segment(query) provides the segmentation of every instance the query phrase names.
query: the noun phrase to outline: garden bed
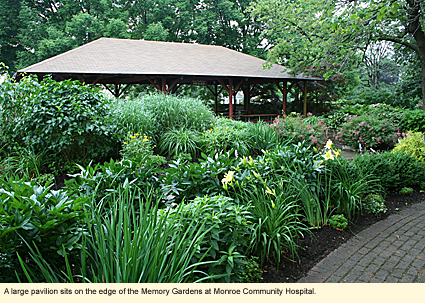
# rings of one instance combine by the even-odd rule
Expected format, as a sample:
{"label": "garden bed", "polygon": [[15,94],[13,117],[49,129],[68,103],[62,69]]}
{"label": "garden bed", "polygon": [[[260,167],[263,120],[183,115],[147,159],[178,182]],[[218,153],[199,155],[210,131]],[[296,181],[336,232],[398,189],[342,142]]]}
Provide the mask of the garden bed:
{"label": "garden bed", "polygon": [[403,195],[396,193],[391,193],[386,196],[385,203],[388,209],[385,214],[380,216],[379,218],[373,215],[365,215],[358,217],[355,223],[351,222],[345,231],[340,231],[327,226],[317,229],[312,229],[312,235],[306,235],[305,238],[299,240],[298,244],[300,245],[299,255],[300,259],[295,262],[291,260],[289,253],[282,260],[278,270],[273,262],[268,262],[263,268],[263,283],[294,283],[304,276],[318,263],[334,250],[363,230],[380,220],[387,218],[389,215],[394,214],[414,204],[425,200],[425,192],[416,189],[412,195]]}

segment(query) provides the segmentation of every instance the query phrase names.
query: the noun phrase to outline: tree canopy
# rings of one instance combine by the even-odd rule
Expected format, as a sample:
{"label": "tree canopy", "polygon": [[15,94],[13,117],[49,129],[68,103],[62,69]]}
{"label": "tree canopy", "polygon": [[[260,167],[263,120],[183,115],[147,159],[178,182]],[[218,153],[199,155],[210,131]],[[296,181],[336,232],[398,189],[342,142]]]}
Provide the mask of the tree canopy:
{"label": "tree canopy", "polygon": [[285,64],[296,72],[302,71],[321,74],[327,77],[336,77],[352,70],[353,66],[366,58],[369,47],[380,41],[387,41],[404,48],[414,53],[420,62],[422,79],[422,92],[425,97],[425,49],[424,18],[423,13],[424,1],[416,0],[405,0],[401,1],[391,0],[365,0],[361,1],[345,0],[260,0],[251,5],[252,14],[267,24],[264,37],[274,44],[267,58],[272,62],[277,62]]}
{"label": "tree canopy", "polygon": [[87,0],[83,1],[71,0],[54,1],[50,0],[5,0],[5,5],[0,6],[0,61],[4,62],[14,71],[76,47],[101,37],[127,38],[181,42],[193,42],[226,46],[235,50],[259,56],[263,51],[260,35],[262,28],[261,24],[248,16],[249,0],[208,0],[199,2],[190,0],[163,0],[159,1],[149,0]]}

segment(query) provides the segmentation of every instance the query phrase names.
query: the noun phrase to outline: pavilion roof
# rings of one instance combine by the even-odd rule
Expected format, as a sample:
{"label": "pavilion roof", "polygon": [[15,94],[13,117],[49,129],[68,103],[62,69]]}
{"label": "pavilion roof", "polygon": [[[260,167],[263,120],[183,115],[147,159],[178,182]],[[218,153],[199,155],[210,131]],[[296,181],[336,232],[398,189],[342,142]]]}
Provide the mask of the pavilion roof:
{"label": "pavilion roof", "polygon": [[290,75],[289,70],[280,65],[274,64],[269,68],[265,68],[267,61],[220,46],[187,43],[165,42],[109,38],[101,38],[84,45],[27,67],[18,71],[18,80],[22,73],[35,74],[42,76],[48,74],[65,78],[73,77],[93,81],[97,77],[97,83],[148,83],[139,76],[157,77],[166,76],[198,77],[208,79],[216,77],[237,77],[250,79],[254,78],[267,82],[287,80],[321,80],[317,78]]}

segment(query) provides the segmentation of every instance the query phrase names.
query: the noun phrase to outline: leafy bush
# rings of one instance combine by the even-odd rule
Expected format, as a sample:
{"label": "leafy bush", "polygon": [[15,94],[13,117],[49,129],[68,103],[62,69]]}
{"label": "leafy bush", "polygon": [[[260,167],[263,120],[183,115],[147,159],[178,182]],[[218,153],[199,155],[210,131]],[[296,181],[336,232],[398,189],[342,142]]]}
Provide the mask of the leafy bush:
{"label": "leafy bush", "polygon": [[359,173],[356,167],[349,161],[340,157],[339,158],[332,160],[326,162],[327,173],[330,175],[327,177],[331,179],[331,204],[337,213],[345,215],[348,219],[352,219],[355,215],[361,211],[362,207],[362,197],[371,191],[378,193],[382,192],[382,188],[380,183],[380,179],[370,173]]}
{"label": "leafy bush", "polygon": [[391,190],[408,186],[415,186],[420,185],[420,183],[424,181],[424,168],[421,162],[407,153],[399,152],[394,153],[392,152],[383,152],[378,154],[365,154],[354,158],[353,163],[357,168],[360,175],[372,175],[378,179],[385,191]]}
{"label": "leafy bush", "polygon": [[235,163],[237,159],[232,151],[214,154],[213,151],[208,155],[202,153],[198,163],[193,163],[179,159],[168,164],[169,168],[165,171],[165,175],[162,179],[162,193],[167,196],[170,202],[179,202],[184,199],[191,200],[197,197],[208,195],[214,195],[225,194],[220,181],[224,175]]}
{"label": "leafy bush", "polygon": [[19,83],[7,82],[0,87],[1,95],[9,95],[1,101],[3,109],[1,118],[8,122],[3,124],[3,134],[6,141],[33,148],[38,152],[44,150],[69,163],[76,161],[81,161],[87,158],[98,158],[106,156],[112,153],[116,147],[113,139],[114,129],[108,121],[109,107],[102,94],[96,89],[78,82],[69,80],[57,82],[47,77],[39,83],[33,78],[28,77]]}
{"label": "leafy bush", "polygon": [[327,138],[325,134],[327,127],[320,119],[318,123],[310,124],[303,120],[301,116],[295,113],[284,117],[277,117],[274,121],[272,125],[283,138],[293,143],[297,143],[305,141],[312,146],[320,150],[326,142]]}
{"label": "leafy bush", "polygon": [[[253,233],[253,224],[249,206],[237,205],[232,199],[222,196],[206,196],[197,198],[191,202],[184,205],[179,215],[179,221],[186,222],[181,229],[186,230],[185,225],[195,221],[204,222],[206,232],[207,232],[199,249],[195,255],[195,260],[207,262],[214,261],[198,268],[212,277],[215,282],[222,282],[239,281],[239,275],[242,271],[241,266],[245,264],[245,256],[249,247],[251,238]],[[169,218],[173,218],[176,216],[172,213]]]}
{"label": "leafy bush", "polygon": [[250,144],[251,140],[250,124],[244,122],[231,120],[226,118],[218,118],[216,122],[211,124],[203,130],[200,143],[202,152],[207,153],[213,152],[214,153],[226,152],[230,150],[237,150],[238,154],[246,156],[250,154],[251,148]]}
{"label": "leafy bush", "polygon": [[368,194],[364,200],[363,207],[362,206],[363,211],[367,214],[373,214],[377,216],[378,216],[382,213],[386,213],[387,209],[384,198],[381,195],[377,194]]}
{"label": "leafy bush", "polygon": [[403,111],[403,115],[400,122],[400,127],[402,131],[421,132],[425,133],[425,111],[422,109],[417,109],[415,110],[405,110]]}
{"label": "leafy bush", "polygon": [[[62,190],[54,191],[47,187],[35,185],[27,182],[0,179],[0,222],[0,246],[1,250],[0,263],[4,277],[11,279],[16,276],[14,272],[20,268],[16,256],[17,252],[22,259],[29,262],[31,249],[36,245],[42,254],[59,268],[64,265],[63,259],[64,249],[67,253],[69,259],[73,262],[78,259],[77,248],[81,247],[81,238],[85,229],[83,221],[86,215],[83,208],[88,202],[88,198],[71,196]],[[30,262],[30,266],[34,265]]]}
{"label": "leafy bush", "polygon": [[162,171],[158,166],[157,161],[151,156],[145,153],[132,160],[124,159],[121,161],[116,161],[112,159],[102,165],[98,164],[92,167],[91,164],[86,167],[79,166],[81,170],[78,174],[71,175],[72,179],[66,181],[66,188],[71,194],[81,196],[93,196],[96,201],[103,201],[109,208],[113,202],[113,194],[118,192],[124,188],[137,189],[155,188],[159,188],[159,181],[156,175]]}
{"label": "leafy bush", "polygon": [[414,192],[413,188],[408,187],[404,187],[398,192],[401,194],[406,195],[410,195]]}
{"label": "leafy bush", "polygon": [[329,225],[334,228],[337,229],[344,230],[348,225],[348,220],[343,216],[345,215],[342,214],[338,215],[334,215],[330,217],[329,221]]}
{"label": "leafy bush", "polygon": [[398,130],[394,124],[388,120],[382,118],[378,119],[374,115],[368,114],[364,114],[360,116],[350,116],[347,120],[341,127],[340,131],[337,133],[337,137],[343,141],[346,144],[357,150],[370,150],[368,149],[380,150],[387,149],[396,142],[399,135]]}
{"label": "leafy bush", "polygon": [[328,117],[324,118],[324,123],[332,130],[339,130],[341,126],[349,116],[349,114],[347,113],[339,112],[335,112],[333,113],[326,116]]}
{"label": "leafy bush", "polygon": [[293,178],[289,180],[294,189],[299,193],[297,197],[300,202],[301,207],[304,213],[305,219],[312,228],[319,228],[328,223],[329,216],[332,210],[330,203],[330,195],[331,193],[330,178],[322,178],[319,174],[318,179],[318,183],[316,186],[312,186],[304,180]]}
{"label": "leafy bush", "polygon": [[408,132],[405,137],[400,140],[395,146],[392,152],[403,152],[407,153],[411,155],[420,161],[425,164],[425,137],[423,133],[419,132]]}

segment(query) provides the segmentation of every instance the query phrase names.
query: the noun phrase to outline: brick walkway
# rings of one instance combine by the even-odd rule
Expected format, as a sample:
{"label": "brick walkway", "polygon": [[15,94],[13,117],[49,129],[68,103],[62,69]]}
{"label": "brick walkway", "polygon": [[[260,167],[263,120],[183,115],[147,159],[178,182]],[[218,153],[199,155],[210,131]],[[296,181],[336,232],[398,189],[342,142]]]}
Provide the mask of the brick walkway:
{"label": "brick walkway", "polygon": [[304,277],[300,279],[297,283],[342,283],[355,282],[359,283],[404,282],[408,283],[417,282],[425,282],[425,201],[415,205],[374,224],[354,237],[334,251],[319,263]]}

